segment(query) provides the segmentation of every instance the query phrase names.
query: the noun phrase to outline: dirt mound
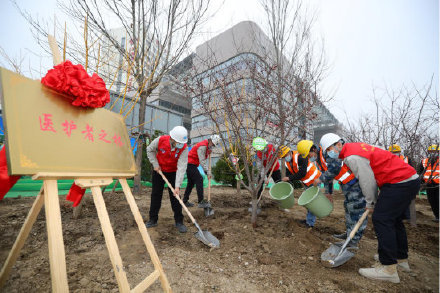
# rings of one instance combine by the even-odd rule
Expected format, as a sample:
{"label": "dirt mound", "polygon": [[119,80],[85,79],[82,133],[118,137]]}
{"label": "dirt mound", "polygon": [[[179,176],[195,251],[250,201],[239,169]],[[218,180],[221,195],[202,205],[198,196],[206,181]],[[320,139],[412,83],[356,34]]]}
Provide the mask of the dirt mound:
{"label": "dirt mound", "polygon": [[[190,209],[202,228],[207,229],[221,241],[220,249],[211,249],[200,242],[192,235],[197,231],[186,216],[186,225],[190,228],[188,233],[180,234],[175,227],[167,193],[165,192],[157,228],[148,229],[174,292],[424,292],[438,292],[439,232],[426,199],[417,199],[417,228],[407,225],[412,273],[400,272],[401,284],[395,284],[372,281],[362,277],[356,272],[360,268],[374,264],[373,256],[377,249],[377,241],[370,221],[356,256],[341,267],[334,269],[324,268],[320,262],[320,255],[333,240],[331,234],[344,232],[343,195],[337,193],[335,197],[335,209],[329,217],[317,221],[315,228],[309,230],[299,222],[305,218],[306,210],[296,205],[289,213],[279,210],[276,204],[268,199],[264,200],[261,213],[258,218],[258,227],[254,230],[250,224],[250,214],[247,210],[251,198],[244,190],[239,196],[233,188],[212,188],[212,199],[215,216],[205,218],[203,210],[196,207]],[[81,219],[73,219],[70,204],[61,197],[64,240],[70,292],[117,292],[117,285],[91,196],[87,195],[85,199]],[[154,270],[123,193],[106,193],[104,197],[121,253],[128,279],[132,288]],[[44,212],[41,212],[2,292],[49,292],[51,287]],[[33,202],[32,198],[6,199],[0,202],[0,263],[4,263],[10,249]],[[151,191],[144,189],[141,197],[137,202],[146,221]],[[150,292],[161,292],[160,282],[156,282],[151,288]],[[197,198],[194,190],[190,200]]]}

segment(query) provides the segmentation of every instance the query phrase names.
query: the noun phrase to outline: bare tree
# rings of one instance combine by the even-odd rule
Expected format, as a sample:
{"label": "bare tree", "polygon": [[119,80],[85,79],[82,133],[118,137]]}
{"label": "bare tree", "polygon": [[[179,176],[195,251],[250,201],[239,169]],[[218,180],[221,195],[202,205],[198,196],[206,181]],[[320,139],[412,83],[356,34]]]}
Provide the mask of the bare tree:
{"label": "bare tree", "polygon": [[[273,70],[267,77],[273,82],[270,90],[274,98],[270,111],[274,116],[279,129],[279,144],[290,143],[291,133],[297,131],[300,138],[305,139],[311,128],[312,122],[315,118],[312,109],[323,102],[323,97],[318,97],[318,88],[327,69],[323,45],[318,49],[312,34],[312,30],[315,19],[313,15],[301,1],[277,0],[259,0],[265,12],[269,36],[272,47],[269,55],[265,56]],[[282,174],[285,175],[285,165],[282,163]]]}
{"label": "bare tree", "polygon": [[[133,109],[134,104],[139,101],[139,133],[144,134],[145,109],[148,98],[159,84],[164,76],[181,58],[188,50],[190,43],[205,19],[210,0],[190,0],[186,1],[176,0],[158,1],[126,0],[122,1],[114,0],[89,0],[77,1],[71,0],[66,4],[60,1],[59,5],[68,16],[75,21],[75,28],[82,28],[83,41],[77,41],[76,37],[69,38],[68,51],[72,59],[84,65],[87,70],[93,65],[96,71],[106,64],[114,69],[116,75],[121,69],[125,74],[125,85],[121,95],[124,101],[120,109]],[[32,27],[38,41],[44,46],[46,37],[50,30],[47,24],[35,19],[27,12],[21,11]],[[121,27],[126,35],[125,42],[121,42],[112,31],[114,27]],[[124,105],[127,91],[136,91],[135,98]],[[136,155],[136,164],[140,174],[141,167],[142,152],[138,151]],[[134,193],[140,193],[140,175],[135,177]],[[104,59],[105,50],[101,50],[101,43],[113,49],[109,51]],[[104,78],[107,82],[112,79],[112,73],[106,75],[103,71]],[[143,146],[143,140],[138,140],[138,150],[142,150]],[[118,78],[120,84],[124,81]]]}
{"label": "bare tree", "polygon": [[414,167],[427,155],[427,146],[434,143],[438,143],[439,139],[438,134],[438,123],[440,110],[437,93],[433,86],[433,76],[428,83],[420,88],[413,84],[409,86],[404,85],[400,88],[395,90],[386,86],[382,89],[376,88],[373,89],[373,97],[374,113],[370,113],[364,114],[356,121],[347,118],[347,127],[345,131],[345,137],[350,141],[361,141],[376,145],[380,145],[386,148],[396,143],[400,145]]}
{"label": "bare tree", "polygon": [[[193,99],[193,116],[201,115],[206,119],[198,131],[198,122],[194,123],[192,131],[205,135],[214,131],[220,134],[223,141],[226,161],[230,162],[228,151],[230,151],[244,163],[240,169],[230,163],[231,170],[240,178],[241,173],[245,174],[247,182],[240,180],[241,185],[252,195],[252,210],[251,223],[255,228],[257,216],[258,191],[265,180],[258,175],[268,173],[272,164],[277,159],[275,155],[266,165],[265,170],[258,170],[252,143],[253,138],[260,136],[277,145],[296,143],[307,134],[311,135],[313,122],[317,117],[316,106],[322,106],[322,99],[318,93],[318,85],[322,78],[324,67],[323,53],[316,59],[310,35],[310,26],[303,24],[308,22],[300,16],[303,12],[300,6],[291,11],[289,1],[267,1],[271,7],[265,6],[270,29],[269,38],[255,25],[249,25],[248,35],[234,35],[232,42],[236,56],[226,62],[216,56],[225,57],[215,49],[208,46],[201,56],[195,56],[194,72],[188,77],[187,88],[189,94]],[[242,38],[246,38],[252,45],[242,43]],[[295,16],[293,22],[289,22],[291,16]],[[276,5],[283,5],[282,10]]]}

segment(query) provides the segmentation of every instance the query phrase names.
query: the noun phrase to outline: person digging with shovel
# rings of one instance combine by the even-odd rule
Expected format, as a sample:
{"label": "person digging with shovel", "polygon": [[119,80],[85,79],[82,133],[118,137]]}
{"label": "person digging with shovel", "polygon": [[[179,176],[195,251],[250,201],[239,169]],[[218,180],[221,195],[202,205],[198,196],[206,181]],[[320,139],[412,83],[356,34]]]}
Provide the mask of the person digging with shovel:
{"label": "person digging with shovel", "polygon": [[[341,159],[353,173],[358,180],[366,201],[366,207],[372,214],[372,219],[378,242],[378,258],[380,263],[371,268],[362,268],[358,270],[361,275],[371,279],[383,280],[399,284],[400,280],[397,271],[397,267],[403,268],[409,272],[408,257],[408,246],[406,230],[402,221],[407,207],[416,196],[420,187],[420,180],[414,168],[390,152],[365,143],[344,143],[340,140],[331,151]],[[377,197],[378,186],[380,191]]]}
{"label": "person digging with shovel", "polygon": [[188,181],[188,183],[184,194],[183,201],[186,207],[191,207],[195,205],[188,201],[192,190],[195,184],[198,198],[198,208],[207,208],[210,204],[204,199],[203,178],[198,169],[198,166],[201,165],[207,175],[208,179],[212,177],[211,171],[208,167],[208,159],[212,151],[212,148],[216,146],[220,143],[220,139],[219,135],[211,135],[211,137],[198,143],[189,151],[188,158],[188,163],[186,172]]}
{"label": "person digging with shovel", "polygon": [[[361,217],[365,210],[366,204],[365,198],[360,187],[359,182],[349,168],[338,158],[338,154],[334,152],[335,148],[339,142],[341,147],[344,140],[336,134],[332,133],[328,133],[323,135],[320,141],[321,147],[326,155],[327,170],[323,174],[321,177],[326,191],[326,195],[331,201],[332,199],[333,180],[337,180],[341,186],[345,198],[344,203],[346,233],[332,235],[337,239],[346,240],[348,236],[355,225]],[[359,242],[367,225],[368,220],[366,219],[360,226],[354,237],[350,241],[347,246],[349,248],[357,248]],[[344,241],[335,244],[343,245]]]}
{"label": "person digging with shovel", "polygon": [[[260,179],[270,175],[275,183],[281,181],[281,177],[280,166],[278,159],[276,159],[272,165],[267,169],[267,165],[273,158],[278,156],[277,151],[273,144],[268,144],[266,140],[264,140],[263,144],[259,145],[253,145],[256,150],[257,150],[256,154],[257,160],[256,158],[257,169],[260,170]],[[260,197],[261,192],[262,194],[264,184],[262,184],[260,189],[258,192],[258,197]],[[271,174],[272,168],[273,170]]]}
{"label": "person digging with shovel", "polygon": [[[258,181],[268,176],[267,181],[263,182],[258,192],[258,198],[260,198],[261,194],[269,179],[270,176],[275,183],[281,181],[281,177],[280,166],[278,159],[278,153],[276,149],[273,144],[269,144],[266,140],[260,137],[257,137],[253,139],[252,147],[256,150],[256,165],[258,170],[260,170],[260,177]],[[266,170],[268,163],[275,157],[273,156],[277,157],[271,166]],[[252,202],[250,202],[251,207],[247,210],[252,213]],[[261,212],[260,206],[258,206],[257,213]]]}
{"label": "person digging with shovel", "polygon": [[[188,134],[187,130],[182,126],[176,126],[170,131],[170,135],[163,135],[153,140],[147,148],[147,155],[149,160],[153,166],[151,204],[149,214],[149,220],[146,224],[146,228],[157,227],[159,209],[160,211],[165,182],[159,171],[161,171],[170,183],[175,185],[174,189],[176,196],[179,196],[180,186],[183,180],[186,171],[188,158],[187,138]],[[183,223],[182,207],[179,202],[174,196],[170,188],[168,188],[171,205],[174,215],[175,225],[179,232],[183,233],[187,232],[187,228]]]}

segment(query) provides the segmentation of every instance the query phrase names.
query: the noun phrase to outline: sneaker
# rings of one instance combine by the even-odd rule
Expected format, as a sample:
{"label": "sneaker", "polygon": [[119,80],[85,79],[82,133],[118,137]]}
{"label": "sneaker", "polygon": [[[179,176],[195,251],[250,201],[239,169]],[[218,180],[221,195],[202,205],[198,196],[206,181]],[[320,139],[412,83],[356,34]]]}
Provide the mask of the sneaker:
{"label": "sneaker", "polygon": [[210,207],[210,204],[204,199],[198,203],[198,208],[205,208]]}
{"label": "sneaker", "polygon": [[176,223],[175,225],[180,233],[186,233],[187,231],[187,227],[182,223]]}
{"label": "sneaker", "polygon": [[146,225],[147,228],[156,227],[158,225],[157,221],[153,221],[151,220],[147,222]]}
{"label": "sneaker", "polygon": [[184,202],[185,206],[188,207],[193,207],[194,205],[194,204],[188,201]]}
{"label": "sneaker", "polygon": [[[402,270],[404,272],[411,272],[411,270],[409,266],[408,259],[398,259],[397,268]],[[378,262],[379,262],[379,255],[377,254],[374,255],[374,260]]]}
{"label": "sneaker", "polygon": [[346,240],[348,236],[346,232],[339,234],[334,234],[331,236],[337,239],[344,240]]}
{"label": "sneaker", "polygon": [[363,268],[359,269],[359,274],[370,279],[380,280],[387,281],[394,283],[400,283],[400,279],[397,273],[396,265],[381,265],[381,264],[371,268]]}

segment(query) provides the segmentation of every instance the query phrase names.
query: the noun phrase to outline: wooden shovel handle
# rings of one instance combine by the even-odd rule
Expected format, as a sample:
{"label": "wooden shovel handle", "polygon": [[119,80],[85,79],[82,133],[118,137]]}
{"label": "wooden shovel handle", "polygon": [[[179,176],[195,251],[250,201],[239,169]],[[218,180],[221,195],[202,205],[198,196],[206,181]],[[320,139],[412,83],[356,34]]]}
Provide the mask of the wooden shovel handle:
{"label": "wooden shovel handle", "polygon": [[351,240],[352,239],[357,231],[368,215],[370,210],[366,209],[362,216],[356,224],[352,231],[351,232],[349,236]]}
{"label": "wooden shovel handle", "polygon": [[193,223],[196,224],[196,222],[194,218],[185,205],[180,197],[175,194],[175,190],[169,182],[165,176],[160,169],[158,172],[162,177],[163,179],[167,184],[169,188],[170,188],[173,193],[173,194],[175,197],[179,202],[190,218]]}
{"label": "wooden shovel handle", "polygon": [[258,201],[258,202],[260,201],[265,190],[270,180],[270,176],[271,177],[275,167],[276,167],[276,162],[272,167],[271,172],[270,172],[268,177],[266,178],[268,178],[264,184],[263,187],[262,193],[261,193],[259,198]]}

